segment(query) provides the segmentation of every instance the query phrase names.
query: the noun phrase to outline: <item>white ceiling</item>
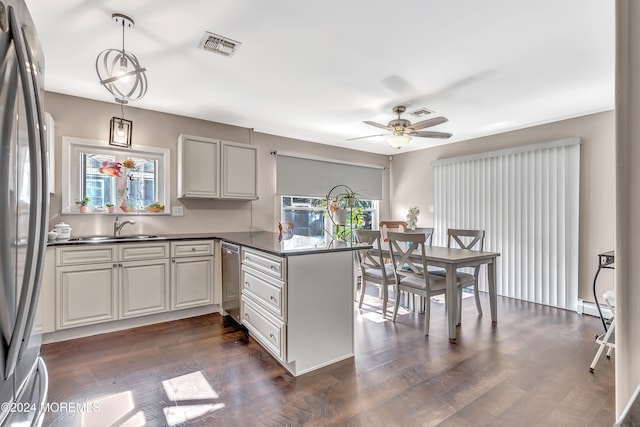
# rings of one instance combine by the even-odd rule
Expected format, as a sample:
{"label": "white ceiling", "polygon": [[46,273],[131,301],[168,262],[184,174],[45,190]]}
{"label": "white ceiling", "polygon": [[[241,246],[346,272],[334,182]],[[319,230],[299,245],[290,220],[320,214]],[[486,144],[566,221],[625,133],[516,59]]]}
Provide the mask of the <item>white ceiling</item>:
{"label": "white ceiling", "polygon": [[[110,19],[113,12],[124,13],[135,20],[135,29],[125,31],[125,48],[137,55],[142,65],[148,69],[149,88],[146,96],[132,106],[251,128],[260,132],[384,154],[398,154],[380,137],[350,141],[345,139],[380,133],[380,129],[361,123],[365,119],[385,124],[393,118],[392,107],[403,103],[409,112],[425,107],[449,119],[448,123],[425,129],[454,133],[450,140],[414,138],[404,152],[612,109],[614,105],[614,1],[601,0],[401,0],[396,2],[377,0],[262,0],[27,0],[45,52],[45,90],[105,101],[114,100],[98,82],[94,61],[101,50],[121,46],[121,28]],[[197,47],[205,30],[242,42],[240,49],[230,58],[206,52]],[[413,122],[427,119],[404,115]]]}

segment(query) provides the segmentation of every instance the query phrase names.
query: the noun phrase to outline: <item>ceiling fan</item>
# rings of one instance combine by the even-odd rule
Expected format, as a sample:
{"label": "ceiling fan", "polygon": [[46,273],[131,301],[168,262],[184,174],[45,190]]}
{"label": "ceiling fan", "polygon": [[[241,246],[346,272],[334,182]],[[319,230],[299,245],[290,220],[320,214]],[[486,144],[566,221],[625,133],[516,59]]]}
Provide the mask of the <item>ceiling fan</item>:
{"label": "ceiling fan", "polygon": [[425,120],[413,124],[408,120],[401,118],[401,114],[406,111],[406,106],[394,106],[393,113],[398,115],[397,119],[393,119],[386,125],[370,121],[364,121],[366,124],[391,131],[391,134],[380,134],[348,139],[349,140],[354,140],[380,136],[388,136],[387,141],[393,148],[400,148],[408,144],[412,137],[441,138],[450,138],[452,134],[443,132],[427,131],[420,131],[423,129],[444,123],[449,120],[444,117],[438,117]]}

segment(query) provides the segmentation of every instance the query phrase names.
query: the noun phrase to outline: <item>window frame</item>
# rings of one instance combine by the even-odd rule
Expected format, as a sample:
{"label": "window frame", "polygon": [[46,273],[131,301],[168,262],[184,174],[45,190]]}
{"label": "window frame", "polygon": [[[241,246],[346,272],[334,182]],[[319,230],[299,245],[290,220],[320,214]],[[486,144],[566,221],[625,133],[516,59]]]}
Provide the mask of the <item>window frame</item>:
{"label": "window frame", "polygon": [[[156,176],[158,181],[154,184],[157,188],[155,192],[160,203],[164,204],[164,212],[150,212],[138,209],[134,212],[123,212],[116,208],[116,215],[171,215],[170,196],[170,150],[165,148],[142,146],[137,146],[133,148],[120,148],[110,145],[104,141],[62,136],[62,214],[80,214],[80,208],[74,201],[81,200],[84,196],[86,182],[82,182],[84,176],[82,153],[113,155],[116,159],[138,157],[157,161],[157,167]],[[94,212],[81,213],[84,214],[106,214],[107,212]]]}
{"label": "window frame", "polygon": [[[280,207],[280,221],[286,221],[285,216],[285,211],[296,211],[319,212],[323,214],[324,221],[323,226],[322,238],[327,237],[325,232],[330,225],[330,221],[327,217],[327,206],[321,206],[311,206],[310,202],[307,206],[284,206],[284,202],[285,198],[316,199],[322,201],[327,199],[323,197],[286,195],[282,195],[279,197]],[[372,217],[371,225],[371,229],[375,230],[378,229],[379,215],[379,201],[370,199],[361,199],[364,201],[370,201],[372,206],[371,208],[363,208],[365,212],[370,212]],[[294,226],[294,235],[296,230]]]}

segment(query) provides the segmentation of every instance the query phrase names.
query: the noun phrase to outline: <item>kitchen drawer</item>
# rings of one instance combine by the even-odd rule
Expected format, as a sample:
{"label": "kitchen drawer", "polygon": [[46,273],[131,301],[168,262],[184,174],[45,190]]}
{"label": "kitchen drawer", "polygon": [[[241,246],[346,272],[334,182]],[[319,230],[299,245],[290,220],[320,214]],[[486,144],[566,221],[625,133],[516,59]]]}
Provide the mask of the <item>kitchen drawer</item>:
{"label": "kitchen drawer", "polygon": [[135,244],[123,244],[119,245],[119,259],[122,261],[169,258],[169,245],[168,241],[163,243]]}
{"label": "kitchen drawer", "polygon": [[286,259],[284,258],[247,248],[242,248],[242,263],[270,276],[277,278],[283,281],[286,281]]}
{"label": "kitchen drawer", "polygon": [[243,295],[241,302],[241,310],[242,322],[252,334],[257,341],[259,342],[277,358],[283,361],[285,360],[286,340],[286,324],[271,315],[250,299]]}
{"label": "kitchen drawer", "polygon": [[269,311],[280,318],[281,320],[286,321],[285,314],[286,314],[284,297],[285,293],[285,283],[258,272],[246,265],[242,269],[242,292],[258,302]]}
{"label": "kitchen drawer", "polygon": [[117,260],[117,245],[105,245],[101,244],[93,246],[84,245],[72,247],[56,248],[56,266],[62,266],[84,264],[99,263],[112,262]]}
{"label": "kitchen drawer", "polygon": [[198,240],[196,241],[189,241],[171,242],[171,257],[186,257],[201,256],[214,255],[214,240]]}

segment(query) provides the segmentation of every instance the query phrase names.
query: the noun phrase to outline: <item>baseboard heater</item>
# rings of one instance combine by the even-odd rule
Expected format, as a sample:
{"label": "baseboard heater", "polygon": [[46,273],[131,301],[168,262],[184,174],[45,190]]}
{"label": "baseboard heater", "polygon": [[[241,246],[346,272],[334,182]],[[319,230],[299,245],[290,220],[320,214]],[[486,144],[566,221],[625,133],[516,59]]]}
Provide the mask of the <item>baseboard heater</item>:
{"label": "baseboard heater", "polygon": [[[577,308],[576,310],[578,314],[584,314],[593,316],[600,317],[596,304],[592,301],[586,301],[582,299],[578,299]],[[612,312],[611,308],[603,304],[600,304],[603,316],[608,319],[613,317],[614,313]]]}

